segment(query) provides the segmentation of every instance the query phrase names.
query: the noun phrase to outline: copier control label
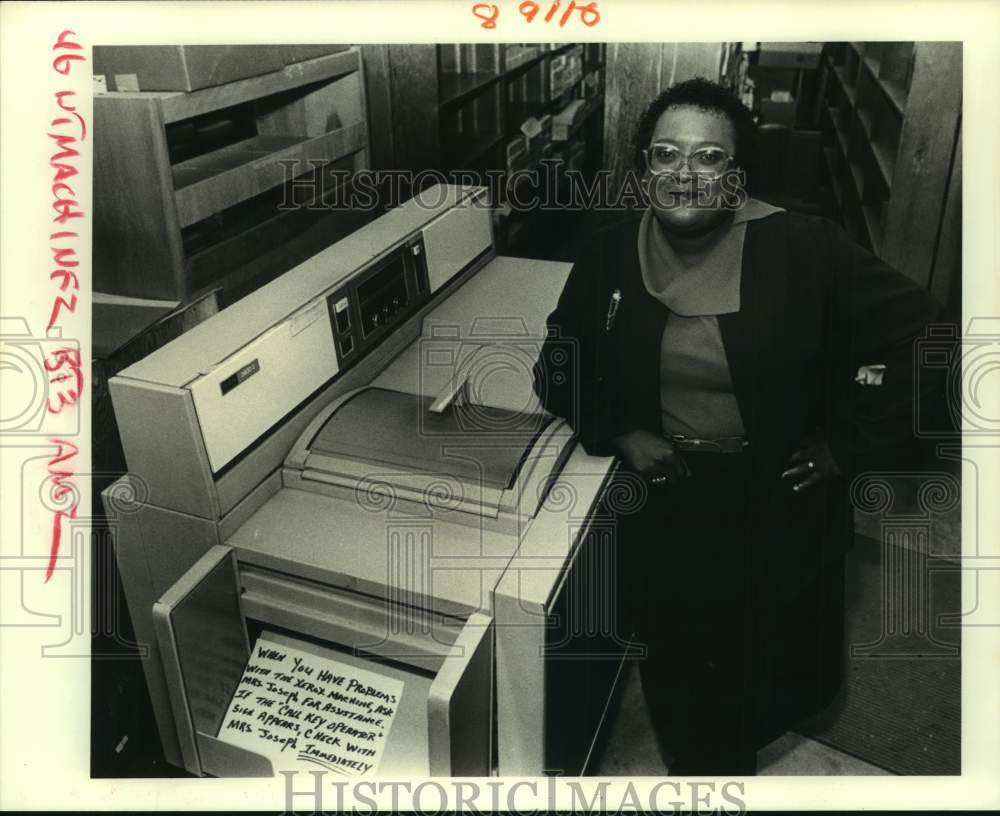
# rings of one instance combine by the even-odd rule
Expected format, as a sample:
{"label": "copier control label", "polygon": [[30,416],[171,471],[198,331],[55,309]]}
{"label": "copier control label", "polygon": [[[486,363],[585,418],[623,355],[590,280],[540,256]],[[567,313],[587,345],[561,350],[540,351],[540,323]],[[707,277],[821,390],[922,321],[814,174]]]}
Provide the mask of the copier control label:
{"label": "copier control label", "polygon": [[248,379],[260,370],[259,360],[256,358],[242,367],[236,372],[220,382],[221,393],[224,395]]}

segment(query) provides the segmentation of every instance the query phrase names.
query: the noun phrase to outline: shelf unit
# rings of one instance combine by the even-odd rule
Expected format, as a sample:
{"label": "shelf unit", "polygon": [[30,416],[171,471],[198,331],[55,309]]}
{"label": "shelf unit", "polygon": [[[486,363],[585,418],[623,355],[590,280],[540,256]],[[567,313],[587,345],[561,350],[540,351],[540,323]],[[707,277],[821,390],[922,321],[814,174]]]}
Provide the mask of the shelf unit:
{"label": "shelf unit", "polygon": [[[488,172],[501,181],[493,189],[505,190],[511,172],[536,170],[541,159],[562,156],[568,164],[585,171],[596,170],[601,160],[604,98],[604,44],[490,43],[389,46],[389,58],[394,150],[393,167],[415,171],[434,170],[449,173],[473,171],[486,181]],[[496,231],[499,245],[507,252],[545,220],[538,212],[499,219]],[[585,100],[563,140],[552,140],[550,119],[575,99]],[[532,119],[539,121],[541,132],[527,140],[520,127]]]}
{"label": "shelf unit", "polygon": [[330,53],[284,65],[281,69],[190,91],[114,91],[95,95],[95,182],[94,287],[114,295],[187,301],[212,288],[222,288],[225,302],[284,271],[358,226],[358,214],[325,208],[345,174],[368,166],[368,136],[363,69],[359,49],[329,46]]}
{"label": "shelf unit", "polygon": [[[750,106],[758,118],[758,124],[780,124],[792,129],[815,129],[814,111],[817,93],[820,43],[759,43],[759,48],[748,53],[747,77],[754,82]],[[786,91],[791,97],[780,102],[772,100],[771,95],[776,91]]]}
{"label": "shelf unit", "polygon": [[824,151],[834,205],[850,235],[904,273],[933,290],[941,300],[955,307],[960,289],[961,264],[960,243],[950,232],[958,221],[948,209],[958,205],[961,175],[960,146],[962,79],[961,43],[937,42],[827,43],[822,66]]}
{"label": "shelf unit", "polygon": [[[499,160],[507,173],[537,170],[543,160],[559,161],[561,167],[579,171],[585,182],[590,182],[603,163],[606,45],[599,43],[569,43],[536,46],[540,49],[508,72],[504,80],[507,97],[505,105],[506,130]],[[585,214],[570,208],[545,212],[513,211],[497,225],[498,242],[504,251],[546,257],[560,233],[569,234]],[[543,131],[537,142],[533,140],[521,159],[511,164],[509,148],[515,146],[523,123],[531,118],[543,123]],[[540,173],[537,186],[528,176],[521,176],[516,183],[517,194],[524,199],[546,183],[544,174]],[[565,124],[557,127],[556,117],[577,101],[574,117]],[[556,180],[558,191],[566,194],[569,176],[562,174]]]}

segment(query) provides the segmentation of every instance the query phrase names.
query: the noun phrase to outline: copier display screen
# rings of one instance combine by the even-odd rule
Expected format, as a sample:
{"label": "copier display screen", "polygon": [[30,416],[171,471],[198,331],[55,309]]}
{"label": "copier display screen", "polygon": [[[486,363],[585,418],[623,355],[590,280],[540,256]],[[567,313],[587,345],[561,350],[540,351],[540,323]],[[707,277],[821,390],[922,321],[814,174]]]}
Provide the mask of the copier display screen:
{"label": "copier display screen", "polygon": [[404,311],[408,303],[404,259],[403,255],[397,254],[393,259],[358,287],[358,298],[361,314],[363,336],[367,337],[380,328],[392,322],[399,312]]}

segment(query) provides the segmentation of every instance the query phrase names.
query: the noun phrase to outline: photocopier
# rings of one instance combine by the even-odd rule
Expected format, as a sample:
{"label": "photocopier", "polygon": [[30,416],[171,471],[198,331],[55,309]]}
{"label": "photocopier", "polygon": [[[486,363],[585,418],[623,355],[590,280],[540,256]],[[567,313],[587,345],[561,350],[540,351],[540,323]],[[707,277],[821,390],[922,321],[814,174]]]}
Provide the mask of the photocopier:
{"label": "photocopier", "polygon": [[432,186],[125,369],[109,383],[129,471],[102,494],[165,757],[194,774],[220,776],[270,775],[267,758],[219,739],[219,727],[257,639],[264,631],[403,682],[404,691],[377,771],[380,776],[579,775],[585,771],[623,664],[624,642],[615,618],[618,599],[613,520],[605,508],[616,462],[587,455],[564,420],[545,413],[532,387],[532,371],[550,312],[570,271],[568,264],[496,255],[488,193],[483,187]]}

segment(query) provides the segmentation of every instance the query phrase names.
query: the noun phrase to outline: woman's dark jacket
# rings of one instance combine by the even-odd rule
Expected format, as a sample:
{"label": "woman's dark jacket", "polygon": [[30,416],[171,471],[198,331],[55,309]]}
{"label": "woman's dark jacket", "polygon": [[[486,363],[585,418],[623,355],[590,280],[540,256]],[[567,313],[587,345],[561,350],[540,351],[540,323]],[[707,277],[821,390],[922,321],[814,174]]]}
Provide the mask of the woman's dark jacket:
{"label": "woman's dark jacket", "polygon": [[[940,305],[925,290],[852,242],[837,225],[826,219],[782,212],[746,224],[739,312],[719,316],[718,321],[756,475],[751,487],[760,522],[755,533],[769,556],[761,567],[777,588],[791,586],[818,574],[825,562],[842,555],[852,540],[851,513],[847,495],[849,480],[863,469],[888,466],[913,446],[913,394],[921,379],[914,375],[914,342],[925,334],[926,325],[945,319]],[[548,320],[548,335],[535,368],[535,387],[546,410],[569,420],[589,453],[610,456],[612,438],[638,428],[661,434],[660,377],[660,342],[669,311],[644,289],[637,249],[638,217],[632,217],[594,233],[574,266],[557,305]],[[816,428],[822,430],[844,475],[796,495],[779,476],[805,435]],[[887,365],[881,386],[861,386],[854,381],[859,365]],[[614,291],[622,295],[613,322],[607,318]]]}

